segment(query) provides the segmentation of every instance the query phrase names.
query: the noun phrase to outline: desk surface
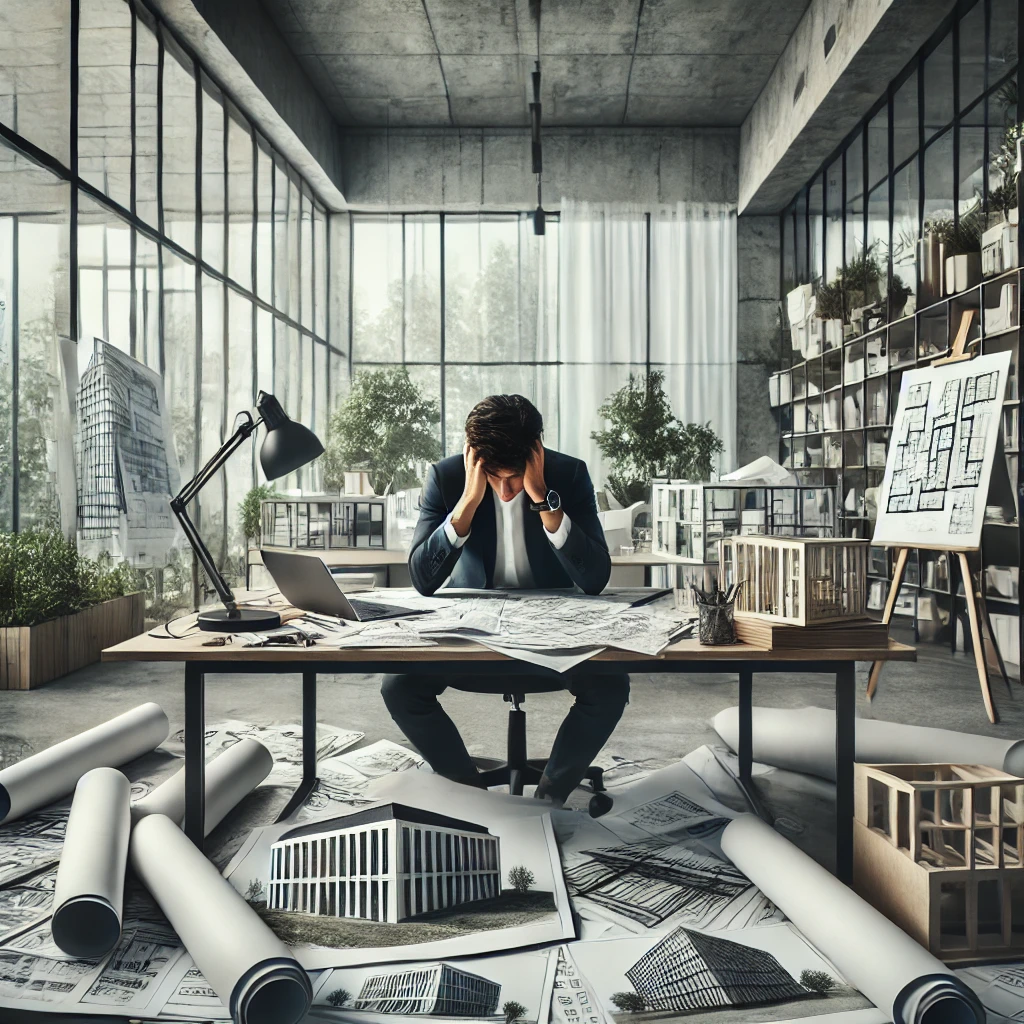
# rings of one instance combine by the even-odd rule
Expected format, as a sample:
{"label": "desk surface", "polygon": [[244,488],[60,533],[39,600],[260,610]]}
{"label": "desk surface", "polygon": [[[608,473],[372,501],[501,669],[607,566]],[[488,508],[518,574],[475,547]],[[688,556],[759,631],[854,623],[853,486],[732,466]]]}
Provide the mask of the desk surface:
{"label": "desk surface", "polygon": [[[236,643],[213,647],[202,646],[204,641],[217,634],[196,633],[179,640],[155,638],[144,633],[103,651],[101,660],[112,662],[135,661],[176,662],[295,663],[393,662],[397,664],[413,662],[508,662],[517,660],[469,641],[419,648],[317,648],[271,647],[247,648]],[[685,639],[671,645],[658,655],[650,656],[609,649],[595,656],[591,661],[630,662],[633,671],[643,671],[645,666],[656,673],[659,663],[710,662],[773,662],[916,661],[916,649],[890,640],[887,647],[878,649],[772,650],[750,644],[723,646],[701,646],[696,639]]]}
{"label": "desk surface", "polygon": [[[315,549],[296,549],[267,546],[271,550],[278,550],[318,556],[329,566],[376,567],[407,564],[408,552],[404,550],[390,549],[349,548]],[[611,561],[614,566],[652,566],[674,564],[684,564],[685,560],[672,556],[648,552],[629,555],[611,554]],[[249,565],[262,565],[259,548],[248,548]]]}

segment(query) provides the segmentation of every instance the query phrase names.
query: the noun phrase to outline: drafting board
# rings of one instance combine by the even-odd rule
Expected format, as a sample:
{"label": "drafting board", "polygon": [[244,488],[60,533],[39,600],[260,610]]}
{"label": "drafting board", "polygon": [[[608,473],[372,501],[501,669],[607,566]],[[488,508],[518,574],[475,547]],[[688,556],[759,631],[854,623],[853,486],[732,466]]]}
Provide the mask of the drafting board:
{"label": "drafting board", "polygon": [[1000,437],[1003,401],[1009,372],[1010,352],[1002,352],[953,363],[919,368],[904,372],[878,504],[878,516],[872,542],[876,545],[967,551],[979,549],[995,455],[1002,452]]}

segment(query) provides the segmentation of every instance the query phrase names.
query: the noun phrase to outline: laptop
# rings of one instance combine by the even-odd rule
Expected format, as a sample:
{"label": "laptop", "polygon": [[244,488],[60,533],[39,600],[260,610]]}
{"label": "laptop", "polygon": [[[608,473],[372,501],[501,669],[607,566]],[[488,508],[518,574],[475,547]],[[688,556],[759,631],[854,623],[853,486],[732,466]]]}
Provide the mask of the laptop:
{"label": "laptop", "polygon": [[384,602],[376,602],[360,597],[347,597],[340,587],[338,578],[333,575],[323,559],[315,555],[261,549],[261,555],[265,566],[282,594],[292,606],[305,611],[329,615],[352,621],[364,622],[426,613],[427,609],[414,609]]}

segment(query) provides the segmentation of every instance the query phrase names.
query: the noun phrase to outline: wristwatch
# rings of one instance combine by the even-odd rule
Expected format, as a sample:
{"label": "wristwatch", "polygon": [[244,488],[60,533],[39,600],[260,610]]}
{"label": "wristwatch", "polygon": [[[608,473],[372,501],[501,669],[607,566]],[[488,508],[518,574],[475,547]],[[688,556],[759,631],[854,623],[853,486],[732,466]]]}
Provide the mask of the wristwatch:
{"label": "wristwatch", "polygon": [[530,510],[537,512],[551,512],[559,510],[561,506],[561,499],[557,492],[553,490],[548,490],[544,502],[538,503],[530,502]]}

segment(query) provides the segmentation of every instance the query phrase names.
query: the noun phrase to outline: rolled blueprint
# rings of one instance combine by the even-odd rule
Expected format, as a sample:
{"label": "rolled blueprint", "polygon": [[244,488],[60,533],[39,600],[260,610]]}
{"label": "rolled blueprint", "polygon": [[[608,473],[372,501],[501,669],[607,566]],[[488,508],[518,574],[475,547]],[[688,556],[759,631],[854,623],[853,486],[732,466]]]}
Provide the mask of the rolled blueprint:
{"label": "rolled blueprint", "polygon": [[174,928],[198,968],[230,1012],[235,1024],[295,1024],[304,1017],[313,998],[309,978],[284,944],[168,817],[153,813],[137,823],[131,832],[130,864]]}
{"label": "rolled blueprint", "polygon": [[[263,744],[253,738],[245,738],[221,753],[205,766],[205,822],[204,835],[208,835],[236,805],[268,776],[273,766],[273,756]],[[137,822],[149,814],[163,814],[180,826],[185,815],[185,770],[183,766],[176,774],[131,807],[132,822]]]}
{"label": "rolled blueprint", "polygon": [[0,771],[0,823],[14,820],[73,791],[79,780],[87,772],[98,767],[116,767],[153,750],[166,739],[169,729],[168,719],[158,704],[150,702],[139,706],[102,724],[52,746]]}
{"label": "rolled blueprint", "polygon": [[[980,764],[999,769],[1018,777],[1024,777],[1024,741],[1001,739],[940,729],[858,718],[856,724],[856,761],[863,763],[945,763]],[[835,715],[832,710],[813,707],[786,709],[754,707],[752,718],[753,760],[777,767],[835,781]],[[712,727],[734,752],[738,749],[738,707],[722,710],[712,721]]]}
{"label": "rolled blueprint", "polygon": [[130,832],[130,782],[116,769],[101,767],[84,774],[77,785],[68,821],[55,886],[51,927],[54,942],[63,952],[78,958],[99,958],[114,948],[121,935],[123,894]]}
{"label": "rolled blueprint", "polygon": [[724,853],[794,924],[813,945],[832,962],[844,977],[883,1012],[891,1012],[894,1024],[985,1024],[985,1013],[977,997],[952,971],[854,892],[756,816],[743,813],[723,830],[720,843]]}

